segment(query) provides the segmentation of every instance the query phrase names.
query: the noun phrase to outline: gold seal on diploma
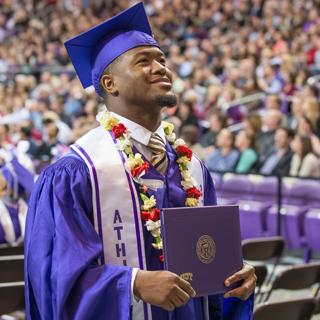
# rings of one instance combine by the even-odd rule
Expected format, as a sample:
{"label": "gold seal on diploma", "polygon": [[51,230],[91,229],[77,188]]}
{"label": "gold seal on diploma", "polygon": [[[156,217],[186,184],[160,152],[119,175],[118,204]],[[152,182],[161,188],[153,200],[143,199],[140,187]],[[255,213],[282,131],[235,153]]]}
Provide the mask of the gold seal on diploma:
{"label": "gold seal on diploma", "polygon": [[212,262],[215,256],[216,252],[216,246],[214,241],[212,237],[208,235],[203,235],[198,239],[196,249],[197,255],[200,261],[205,264],[208,264]]}

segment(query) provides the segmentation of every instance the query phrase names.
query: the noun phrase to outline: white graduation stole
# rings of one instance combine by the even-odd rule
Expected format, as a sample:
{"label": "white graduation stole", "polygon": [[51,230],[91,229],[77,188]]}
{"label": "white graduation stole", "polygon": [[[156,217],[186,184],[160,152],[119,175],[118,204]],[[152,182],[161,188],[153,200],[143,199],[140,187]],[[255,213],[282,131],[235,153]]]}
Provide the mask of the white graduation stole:
{"label": "white graduation stole", "polygon": [[[110,133],[100,126],[92,130],[82,137],[71,147],[84,161],[89,169],[92,187],[92,193],[94,216],[94,226],[103,244],[104,254],[100,261],[102,264],[125,265],[146,270],[145,249],[143,234],[144,227],[140,218],[140,207],[138,195],[130,173],[126,172],[124,165],[126,156],[123,152],[118,150]],[[203,170],[201,162],[196,157],[192,157],[190,172],[193,177],[197,182],[203,194]],[[140,309],[140,317],[136,319],[152,320],[150,305],[134,301],[134,309]],[[200,205],[203,205],[203,196],[200,200]]]}
{"label": "white graduation stole", "polygon": [[5,204],[1,199],[0,202],[0,223],[4,229],[5,237],[6,242],[10,244],[15,244],[15,245],[20,243],[23,242],[25,230],[25,225],[27,210],[28,208],[26,203],[23,199],[19,199],[17,204],[16,205],[18,209],[17,213],[21,232],[20,236],[17,240],[16,236],[14,226],[8,210]]}
{"label": "white graduation stole", "polygon": [[16,238],[16,236],[13,223],[10,216],[9,212],[6,206],[2,200],[0,200],[0,222],[3,228],[4,232],[5,239],[7,243],[12,244],[15,242]]}

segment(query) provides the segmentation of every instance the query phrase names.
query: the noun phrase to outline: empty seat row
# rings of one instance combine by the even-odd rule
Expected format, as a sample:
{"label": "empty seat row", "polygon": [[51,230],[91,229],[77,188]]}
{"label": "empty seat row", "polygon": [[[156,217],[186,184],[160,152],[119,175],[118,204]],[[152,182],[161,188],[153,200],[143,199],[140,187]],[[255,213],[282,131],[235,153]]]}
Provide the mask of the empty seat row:
{"label": "empty seat row", "polygon": [[[320,184],[320,180],[311,180],[292,178],[267,177],[255,175],[242,175],[228,174],[221,176],[213,173],[213,178],[216,184],[219,204],[238,204],[240,211],[240,220],[242,239],[276,235],[280,232],[284,237],[288,248],[301,248],[305,249],[306,255],[306,260],[310,259],[312,251],[320,251],[320,194],[319,190]],[[281,229],[279,226],[280,221]]]}

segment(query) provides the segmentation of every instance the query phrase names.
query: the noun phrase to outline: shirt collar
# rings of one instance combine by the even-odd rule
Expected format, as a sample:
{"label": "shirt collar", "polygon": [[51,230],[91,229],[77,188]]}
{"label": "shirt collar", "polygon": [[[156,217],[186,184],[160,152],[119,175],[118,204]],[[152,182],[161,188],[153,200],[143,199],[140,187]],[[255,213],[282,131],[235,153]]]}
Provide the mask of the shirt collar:
{"label": "shirt collar", "polygon": [[[111,112],[120,122],[124,124],[127,129],[129,133],[131,138],[140,143],[146,146],[148,145],[150,139],[153,132],[134,122],[114,112]],[[162,122],[155,132],[156,133],[162,138],[165,143],[166,139],[165,134],[163,128],[163,124]]]}

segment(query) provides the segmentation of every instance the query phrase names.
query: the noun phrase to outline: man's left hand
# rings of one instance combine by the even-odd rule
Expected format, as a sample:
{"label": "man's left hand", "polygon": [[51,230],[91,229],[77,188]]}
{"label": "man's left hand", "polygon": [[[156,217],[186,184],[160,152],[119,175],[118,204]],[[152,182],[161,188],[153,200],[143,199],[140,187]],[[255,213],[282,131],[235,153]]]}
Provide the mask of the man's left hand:
{"label": "man's left hand", "polygon": [[244,300],[248,299],[250,296],[254,291],[256,284],[257,277],[256,276],[254,267],[248,264],[245,264],[241,270],[232,275],[228,278],[225,280],[225,284],[227,288],[228,287],[235,283],[239,281],[242,281],[241,286],[238,287],[230,291],[226,292],[224,296],[225,298],[234,297]]}

